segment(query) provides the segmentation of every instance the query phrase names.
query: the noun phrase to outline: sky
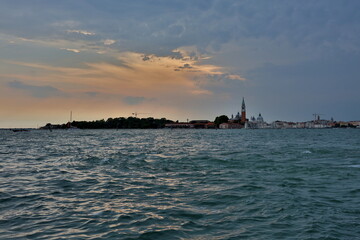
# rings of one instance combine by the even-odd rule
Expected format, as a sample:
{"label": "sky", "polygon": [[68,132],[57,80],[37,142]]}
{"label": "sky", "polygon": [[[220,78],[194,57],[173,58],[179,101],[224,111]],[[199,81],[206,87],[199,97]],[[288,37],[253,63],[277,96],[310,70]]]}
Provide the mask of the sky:
{"label": "sky", "polygon": [[313,113],[322,114],[321,118],[341,121],[360,120],[360,0],[303,0],[225,0],[76,0],[49,1],[45,0],[2,0],[0,4],[0,128],[15,127],[36,127],[51,123],[64,123],[69,121],[71,110],[73,120],[92,120],[133,116],[162,118],[183,121],[198,119],[214,120],[216,116],[236,114],[240,110],[243,96],[246,103],[247,117],[262,115],[268,123],[276,120],[293,121],[307,121],[313,119]]}

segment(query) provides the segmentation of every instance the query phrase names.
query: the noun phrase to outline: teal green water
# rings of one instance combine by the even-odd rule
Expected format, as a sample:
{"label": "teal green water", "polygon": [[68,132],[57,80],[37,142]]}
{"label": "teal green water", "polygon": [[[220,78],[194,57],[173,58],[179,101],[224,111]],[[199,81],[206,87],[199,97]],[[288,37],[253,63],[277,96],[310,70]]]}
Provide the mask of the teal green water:
{"label": "teal green water", "polygon": [[41,131],[20,132],[0,131],[0,239],[200,239],[360,239],[360,129],[294,130],[162,130],[117,130]]}

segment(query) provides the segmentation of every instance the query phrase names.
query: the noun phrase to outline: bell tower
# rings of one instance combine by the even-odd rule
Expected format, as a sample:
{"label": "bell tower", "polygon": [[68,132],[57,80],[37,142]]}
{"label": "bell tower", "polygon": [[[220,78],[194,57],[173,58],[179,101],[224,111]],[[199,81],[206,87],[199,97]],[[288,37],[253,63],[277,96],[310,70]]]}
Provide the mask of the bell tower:
{"label": "bell tower", "polygon": [[246,109],[245,105],[244,96],[242,100],[241,113],[241,123],[245,123],[246,121]]}

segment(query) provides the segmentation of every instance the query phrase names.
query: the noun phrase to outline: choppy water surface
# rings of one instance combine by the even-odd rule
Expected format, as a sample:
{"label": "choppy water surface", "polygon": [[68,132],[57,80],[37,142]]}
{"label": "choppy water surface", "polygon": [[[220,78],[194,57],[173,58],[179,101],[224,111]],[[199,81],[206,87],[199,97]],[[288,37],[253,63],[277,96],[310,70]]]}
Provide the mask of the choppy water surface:
{"label": "choppy water surface", "polygon": [[43,131],[17,132],[0,131],[0,239],[303,239],[360,239],[360,129],[301,130],[163,130],[117,130]]}

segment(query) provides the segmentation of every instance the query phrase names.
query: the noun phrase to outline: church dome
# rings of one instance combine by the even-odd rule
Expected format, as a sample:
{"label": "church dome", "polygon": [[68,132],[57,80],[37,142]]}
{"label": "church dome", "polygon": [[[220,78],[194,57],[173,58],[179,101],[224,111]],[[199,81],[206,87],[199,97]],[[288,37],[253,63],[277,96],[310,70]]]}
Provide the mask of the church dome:
{"label": "church dome", "polygon": [[263,122],[264,120],[262,116],[261,117],[261,113],[260,112],[258,117],[257,118],[258,123],[259,122]]}

